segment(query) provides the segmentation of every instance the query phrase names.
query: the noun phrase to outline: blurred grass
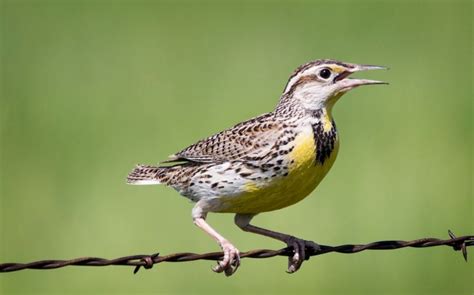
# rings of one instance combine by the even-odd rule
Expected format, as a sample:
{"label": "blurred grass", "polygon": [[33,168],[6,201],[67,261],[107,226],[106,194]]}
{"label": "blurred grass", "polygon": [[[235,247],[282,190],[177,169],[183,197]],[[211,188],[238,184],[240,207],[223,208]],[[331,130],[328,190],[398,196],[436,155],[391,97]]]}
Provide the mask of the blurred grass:
{"label": "blurred grass", "polygon": [[[391,82],[390,86],[358,89],[342,98],[334,112],[342,140],[339,156],[331,172],[316,191],[299,205],[256,217],[256,224],[329,244],[391,239],[409,239],[427,236],[446,237],[448,227],[459,235],[474,233],[473,217],[472,1],[315,2],[201,3],[86,1],[11,1],[2,1],[1,12],[1,220],[0,262],[23,261],[51,258],[69,258],[86,255],[111,257],[139,253],[219,250],[216,244],[191,224],[191,203],[166,187],[132,187],[124,185],[124,177],[135,163],[153,163],[207,135],[273,108],[290,73],[300,64],[316,58],[335,58],[343,61],[388,65],[392,70],[363,75]],[[284,271],[287,262],[282,258],[262,261],[246,260],[236,276],[228,279],[210,272],[211,262],[164,264],[132,277],[130,268],[70,268],[53,271],[24,271],[0,276],[0,294],[166,293],[195,294],[317,293],[324,294],[472,294],[474,290],[472,262],[466,263],[450,249],[434,249],[360,253],[356,255],[326,255],[310,260],[299,273],[289,276]],[[280,243],[238,231],[229,215],[210,215],[209,221],[241,249],[282,247]]]}

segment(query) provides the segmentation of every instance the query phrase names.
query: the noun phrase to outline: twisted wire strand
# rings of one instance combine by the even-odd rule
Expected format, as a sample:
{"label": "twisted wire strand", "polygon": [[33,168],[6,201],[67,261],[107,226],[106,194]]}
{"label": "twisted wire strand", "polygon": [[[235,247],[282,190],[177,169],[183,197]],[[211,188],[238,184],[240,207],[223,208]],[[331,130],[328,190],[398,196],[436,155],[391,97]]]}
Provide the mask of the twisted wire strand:
{"label": "twisted wire strand", "polygon": [[[212,260],[216,261],[223,258],[223,252],[213,252],[201,254],[184,252],[182,253],[175,253],[162,256],[158,253],[150,255],[144,254],[126,256],[113,259],[107,259],[95,257],[83,257],[66,260],[43,260],[26,263],[4,263],[0,264],[0,272],[12,272],[27,269],[32,269],[43,270],[60,268],[73,265],[76,266],[107,266],[112,265],[135,266],[134,273],[137,273],[140,268],[150,269],[156,264],[164,262],[186,262],[200,260]],[[366,244],[347,244],[335,246],[321,245],[319,249],[307,249],[307,260],[312,256],[322,255],[333,252],[347,254],[357,253],[367,250],[392,250],[409,247],[414,248],[424,248],[440,246],[447,246],[451,247],[456,251],[461,251],[465,260],[467,261],[467,247],[474,246],[474,235],[457,237],[450,231],[448,232],[450,239],[424,238],[410,241],[394,240],[379,241]],[[261,249],[251,250],[240,254],[240,258],[255,258],[260,259],[278,256],[289,256],[293,255],[293,250],[291,246],[277,250]]]}

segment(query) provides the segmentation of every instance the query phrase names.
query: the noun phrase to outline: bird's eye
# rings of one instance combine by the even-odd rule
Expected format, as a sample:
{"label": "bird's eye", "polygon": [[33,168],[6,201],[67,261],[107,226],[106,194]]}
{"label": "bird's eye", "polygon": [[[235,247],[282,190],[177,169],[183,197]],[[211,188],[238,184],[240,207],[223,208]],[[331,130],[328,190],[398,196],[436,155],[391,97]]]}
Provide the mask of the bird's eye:
{"label": "bird's eye", "polygon": [[331,75],[331,71],[329,69],[325,68],[323,69],[319,72],[319,76],[324,79],[328,79]]}

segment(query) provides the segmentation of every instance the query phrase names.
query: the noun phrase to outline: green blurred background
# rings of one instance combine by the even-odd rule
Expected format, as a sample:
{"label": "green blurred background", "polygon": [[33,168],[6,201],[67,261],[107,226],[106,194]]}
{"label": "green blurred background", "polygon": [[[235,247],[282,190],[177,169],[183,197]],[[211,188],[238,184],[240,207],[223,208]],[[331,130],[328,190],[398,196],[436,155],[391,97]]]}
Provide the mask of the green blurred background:
{"label": "green blurred background", "polygon": [[[274,107],[290,73],[298,65],[316,58],[333,58],[351,62],[388,65],[391,71],[364,73],[364,77],[390,81],[389,87],[363,87],[341,98],[334,111],[342,142],[339,156],[331,172],[312,195],[295,206],[256,217],[255,224],[327,244],[362,243],[384,239],[411,239],[428,236],[446,237],[449,228],[459,235],[474,234],[473,202],[472,1],[403,2],[238,2],[230,3],[78,1],[3,1],[1,8],[1,242],[0,262],[7,262],[84,256],[113,257],[141,253],[201,252],[218,251],[217,244],[192,225],[190,213],[193,204],[164,186],[126,186],[125,177],[135,163],[155,163],[197,140]],[[347,294],[474,294],[474,266],[448,247],[380,252],[365,252],[354,255],[330,254],[311,259],[296,275],[285,274],[286,259],[246,260],[232,279],[212,273],[210,260],[183,264],[162,264],[134,276],[127,267],[88,268],[74,267],[49,271],[30,270],[0,275],[0,294]],[[239,231],[233,224],[233,216],[211,214],[208,221],[242,250],[283,247],[281,243]]]}

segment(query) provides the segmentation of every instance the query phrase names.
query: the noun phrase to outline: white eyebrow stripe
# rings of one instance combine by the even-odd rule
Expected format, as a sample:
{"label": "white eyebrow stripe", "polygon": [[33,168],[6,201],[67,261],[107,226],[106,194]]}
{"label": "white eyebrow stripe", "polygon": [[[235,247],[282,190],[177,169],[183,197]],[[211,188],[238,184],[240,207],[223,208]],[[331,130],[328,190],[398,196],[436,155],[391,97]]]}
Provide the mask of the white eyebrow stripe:
{"label": "white eyebrow stripe", "polygon": [[314,71],[316,67],[310,67],[300,72],[296,75],[291,78],[288,82],[286,86],[283,94],[286,94],[298,80],[300,80],[301,77],[312,74],[314,73],[311,73],[305,74],[310,71]]}

